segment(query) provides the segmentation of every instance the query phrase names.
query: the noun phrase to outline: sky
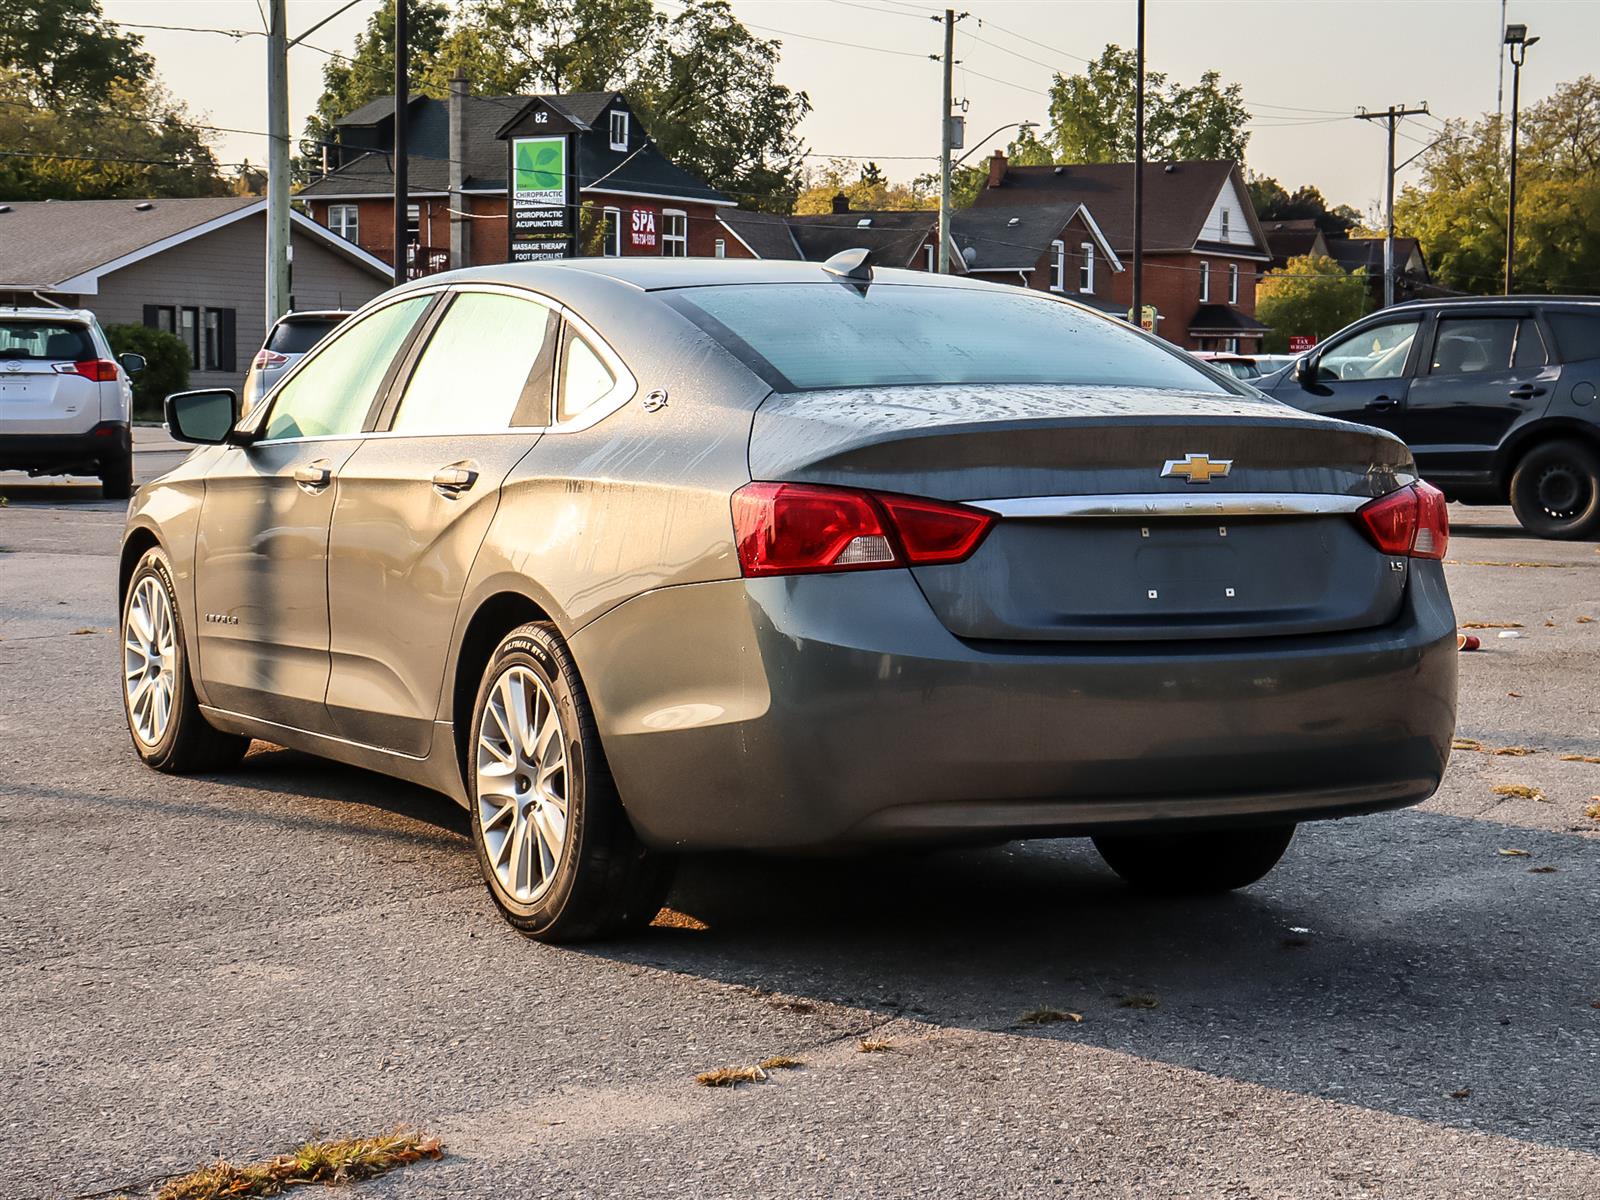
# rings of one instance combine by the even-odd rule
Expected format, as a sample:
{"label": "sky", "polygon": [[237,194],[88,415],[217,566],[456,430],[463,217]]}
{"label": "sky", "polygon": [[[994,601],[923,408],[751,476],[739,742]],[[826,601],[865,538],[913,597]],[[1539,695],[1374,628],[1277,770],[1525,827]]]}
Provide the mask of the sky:
{"label": "sky", "polygon": [[[1357,109],[1426,103],[1432,115],[1402,122],[1396,158],[1404,160],[1435,138],[1442,118],[1473,117],[1496,110],[1502,0],[1149,0],[1146,22],[1147,68],[1191,84],[1207,69],[1241,85],[1253,118],[1246,165],[1290,187],[1313,183],[1333,202],[1372,212],[1383,196],[1384,142],[1382,123],[1351,119]],[[938,7],[914,0],[732,0],[735,11],[754,31],[783,42],[779,81],[808,94],[815,109],[800,130],[819,166],[828,155],[871,157],[893,178],[906,179],[937,166],[940,81]],[[1110,41],[1131,47],[1135,32],[1135,0],[970,0],[957,30],[955,93],[966,105],[969,148],[997,126],[1028,119],[1046,122],[1048,87],[1055,72],[1072,73]],[[139,28],[166,84],[205,122],[248,132],[216,135],[224,160],[265,160],[265,41],[261,38]],[[1529,50],[1522,91],[1524,107],[1594,67],[1593,48],[1600,44],[1600,3],[1595,0],[1508,0],[1506,20],[1524,23],[1542,40]],[[104,0],[105,15],[120,22],[262,31],[258,0]],[[321,89],[322,48],[347,52],[379,0],[362,0],[290,53],[291,129],[298,134]],[[288,0],[290,32],[296,35],[338,9],[346,0]],[[972,155],[975,161],[1007,138],[1004,133]],[[1512,72],[1506,67],[1504,89],[1509,108]],[[670,0],[656,0],[668,14],[681,7]]]}

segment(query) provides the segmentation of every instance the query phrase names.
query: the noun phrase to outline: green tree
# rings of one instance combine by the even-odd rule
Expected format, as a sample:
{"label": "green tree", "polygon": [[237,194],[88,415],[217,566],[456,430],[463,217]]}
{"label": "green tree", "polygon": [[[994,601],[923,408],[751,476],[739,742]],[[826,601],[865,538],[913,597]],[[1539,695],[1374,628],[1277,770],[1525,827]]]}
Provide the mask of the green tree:
{"label": "green tree", "polygon": [[146,359],[146,369],[132,378],[134,418],[159,420],[163,414],[163,402],[166,395],[186,390],[189,384],[190,354],[183,341],[172,333],[137,324],[106,325],[105,332],[114,354],[137,353]]}
{"label": "green tree", "polygon": [[[952,172],[952,205],[956,208],[970,207],[987,182],[990,157],[984,157],[975,163],[957,166]],[[1009,164],[1020,166],[1051,165],[1055,160],[1051,148],[1030,129],[1021,129],[1009,143],[1005,151]],[[937,198],[939,179],[937,172],[918,177],[914,183],[927,186]]]}
{"label": "green tree", "polygon": [[153,77],[153,64],[137,35],[122,32],[104,18],[99,0],[0,0],[0,68],[12,70],[15,93],[51,110],[82,106],[87,100],[103,104],[112,86],[148,83]]}
{"label": "green tree", "polygon": [[[1083,72],[1069,76],[1057,75],[1050,91],[1051,142],[1058,161],[1077,164],[1131,161],[1134,155],[1137,66],[1134,53],[1110,44]],[[1245,127],[1250,118],[1239,84],[1222,84],[1219,72],[1208,71],[1191,87],[1172,81],[1162,72],[1145,71],[1145,147],[1148,160],[1242,160],[1249,135]]]}
{"label": "green tree", "polygon": [[460,68],[480,94],[567,93],[619,89],[643,76],[661,24],[650,0],[469,0],[446,38],[431,68],[423,73],[423,88],[433,95],[446,95],[449,78]]}
{"label": "green tree", "polygon": [[1363,269],[1347,274],[1332,257],[1309,255],[1289,259],[1284,269],[1268,271],[1256,289],[1256,317],[1273,328],[1264,339],[1264,351],[1277,354],[1287,350],[1289,335],[1311,335],[1320,339],[1335,332],[1366,313],[1368,305],[1367,279]]}
{"label": "green tree", "polygon": [[1290,194],[1274,177],[1252,175],[1246,184],[1257,216],[1262,222],[1309,219],[1315,220],[1319,230],[1328,235],[1343,236],[1360,222],[1361,214],[1349,205],[1330,207],[1319,189],[1307,184]]}
{"label": "green tree", "polygon": [[936,208],[938,203],[937,178],[928,186],[928,177],[920,176],[910,184],[894,184],[871,162],[858,171],[850,160],[832,159],[824,168],[806,173],[805,185],[794,203],[793,212],[797,215],[815,215],[831,213],[834,196],[843,192],[854,211],[898,211]]}

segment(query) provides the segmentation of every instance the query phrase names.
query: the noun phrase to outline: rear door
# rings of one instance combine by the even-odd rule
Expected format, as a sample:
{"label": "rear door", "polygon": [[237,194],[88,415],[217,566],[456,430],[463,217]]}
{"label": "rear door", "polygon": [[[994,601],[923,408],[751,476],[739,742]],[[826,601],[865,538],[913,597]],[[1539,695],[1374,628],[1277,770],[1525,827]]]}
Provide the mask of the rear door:
{"label": "rear door", "polygon": [[[72,434],[88,432],[101,418],[100,385],[86,365],[102,358],[87,327],[81,322],[40,320],[35,318],[0,319],[0,434]],[[85,362],[87,373],[80,373],[76,364]]]}
{"label": "rear door", "polygon": [[214,706],[303,729],[325,733],[330,725],[324,702],[329,676],[328,541],[340,472],[363,439],[406,348],[436,296],[423,294],[385,305],[344,329],[275,394],[255,443],[224,448],[207,476],[195,552],[195,586],[200,673],[208,702]]}
{"label": "rear door", "polygon": [[1414,452],[1423,475],[1444,482],[1489,479],[1497,450],[1514,425],[1542,414],[1549,405],[1558,374],[1533,311],[1498,308],[1492,312],[1445,312],[1437,319],[1426,361],[1411,386],[1401,433]]}
{"label": "rear door", "polygon": [[457,293],[413,351],[409,376],[378,424],[383,431],[363,442],[342,468],[328,554],[332,666],[326,703],[342,737],[419,757],[429,751],[452,630],[468,574],[498,504],[500,483],[551,422],[552,381],[559,320],[555,311],[524,293],[484,288]]}
{"label": "rear door", "polygon": [[1302,382],[1291,373],[1275,388],[1273,394],[1300,409],[1320,415],[1367,424],[1396,433],[1401,431],[1411,374],[1419,357],[1425,315],[1411,312],[1334,338],[1314,354],[1315,378]]}

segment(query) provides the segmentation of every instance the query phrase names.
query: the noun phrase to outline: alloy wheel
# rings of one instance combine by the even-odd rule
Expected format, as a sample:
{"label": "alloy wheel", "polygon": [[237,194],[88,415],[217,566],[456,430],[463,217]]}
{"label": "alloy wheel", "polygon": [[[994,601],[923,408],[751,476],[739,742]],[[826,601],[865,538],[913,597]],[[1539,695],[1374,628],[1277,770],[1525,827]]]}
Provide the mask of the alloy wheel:
{"label": "alloy wheel", "polygon": [[162,741],[171,720],[176,681],[176,647],[175,624],[168,594],[156,575],[147,575],[137,583],[128,607],[124,631],[124,684],[130,723],[134,734],[144,746],[154,747]]}
{"label": "alloy wheel", "polygon": [[495,878],[506,895],[522,905],[534,902],[552,885],[567,837],[569,782],[567,744],[550,690],[531,668],[514,664],[500,675],[490,692],[476,736],[476,797],[480,834]]}

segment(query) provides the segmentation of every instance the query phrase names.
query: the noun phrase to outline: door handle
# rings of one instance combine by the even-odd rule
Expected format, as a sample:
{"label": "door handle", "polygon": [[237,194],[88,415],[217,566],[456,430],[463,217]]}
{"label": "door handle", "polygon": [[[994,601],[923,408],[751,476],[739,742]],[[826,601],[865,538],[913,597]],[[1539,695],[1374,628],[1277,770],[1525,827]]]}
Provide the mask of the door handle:
{"label": "door handle", "polygon": [[1398,400],[1385,396],[1377,396],[1365,405],[1365,409],[1376,411],[1388,411],[1398,406]]}
{"label": "door handle", "polygon": [[435,490],[447,498],[455,498],[475,485],[479,476],[476,465],[471,463],[458,463],[442,467],[433,474],[431,482]]}
{"label": "door handle", "polygon": [[1531,399],[1545,394],[1545,388],[1531,385],[1522,385],[1512,389],[1508,393],[1508,397],[1514,399]]}
{"label": "door handle", "polygon": [[332,471],[324,459],[295,468],[294,479],[303,490],[314,493],[325,489],[332,481]]}

